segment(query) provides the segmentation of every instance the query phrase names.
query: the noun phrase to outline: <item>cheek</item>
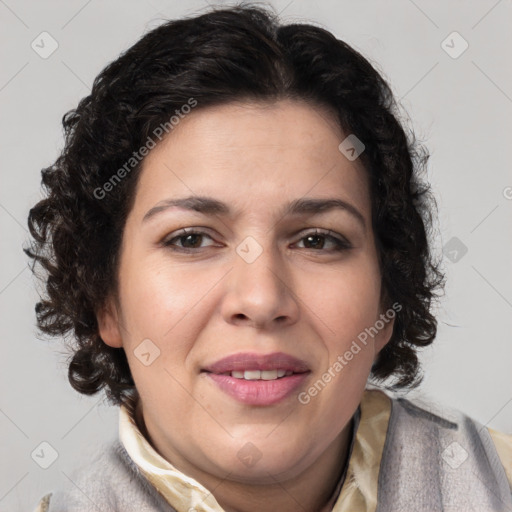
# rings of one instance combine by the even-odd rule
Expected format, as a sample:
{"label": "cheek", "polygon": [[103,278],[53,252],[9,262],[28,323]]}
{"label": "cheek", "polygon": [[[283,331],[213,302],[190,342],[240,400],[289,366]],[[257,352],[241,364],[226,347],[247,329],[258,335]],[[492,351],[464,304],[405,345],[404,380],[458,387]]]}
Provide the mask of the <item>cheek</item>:
{"label": "cheek", "polygon": [[128,309],[139,326],[151,330],[151,332],[160,337],[165,337],[169,330],[178,327],[181,320],[189,315],[200,302],[205,293],[212,285],[210,281],[214,282],[213,277],[199,273],[185,272],[178,266],[171,267],[160,262],[148,263],[136,269],[134,264],[126,279],[125,296],[128,302]]}
{"label": "cheek", "polygon": [[301,296],[307,297],[304,301],[311,312],[323,321],[324,331],[329,339],[345,339],[349,337],[356,336],[367,327],[373,324],[378,317],[380,297],[380,275],[373,264],[350,266],[332,272],[313,282],[306,276],[303,282],[303,292]]}

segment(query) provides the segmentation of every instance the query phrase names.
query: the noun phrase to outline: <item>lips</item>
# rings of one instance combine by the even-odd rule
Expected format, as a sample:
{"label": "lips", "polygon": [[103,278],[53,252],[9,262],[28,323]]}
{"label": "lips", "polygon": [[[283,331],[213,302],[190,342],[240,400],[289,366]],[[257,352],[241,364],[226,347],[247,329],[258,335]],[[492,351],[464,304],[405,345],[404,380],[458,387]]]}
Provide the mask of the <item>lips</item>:
{"label": "lips", "polygon": [[302,385],[311,371],[306,362],[284,353],[279,352],[267,355],[251,353],[241,353],[232,355],[222,359],[206,367],[202,371],[217,388],[243,404],[252,405],[266,406],[275,404],[290,396],[298,387]]}
{"label": "lips", "polygon": [[300,373],[308,372],[310,370],[306,362],[282,352],[277,352],[268,355],[264,355],[253,353],[240,353],[231,355],[216,362],[204,368],[204,371],[216,374],[227,374],[233,372],[249,372],[258,370],[261,371],[284,370],[285,372]]}

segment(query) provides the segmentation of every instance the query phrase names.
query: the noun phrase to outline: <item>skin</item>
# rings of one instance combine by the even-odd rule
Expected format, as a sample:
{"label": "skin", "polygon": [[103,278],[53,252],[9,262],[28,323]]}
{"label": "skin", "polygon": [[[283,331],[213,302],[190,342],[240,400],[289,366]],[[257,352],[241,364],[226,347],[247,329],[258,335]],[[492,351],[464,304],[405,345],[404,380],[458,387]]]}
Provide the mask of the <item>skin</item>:
{"label": "skin", "polygon": [[[371,206],[366,172],[359,160],[349,161],[337,148],[345,136],[329,111],[297,101],[283,100],[273,103],[236,103],[193,110],[144,160],[134,202],[124,230],[119,269],[119,289],[98,314],[101,338],[110,346],[124,348],[140,398],[139,412],[143,430],[154,448],[173,465],[209,488],[225,511],[297,511],[319,511],[325,507],[339,479],[347,454],[352,418],[360,402],[373,361],[391,337],[393,321],[389,321],[306,406],[296,396],[317,381],[350,346],[357,336],[381,317],[381,278],[371,221]],[[223,357],[243,351],[265,354],[281,351],[307,361],[311,371],[304,386],[276,405],[260,406],[244,405],[222,391],[200,370]],[[233,216],[209,215],[172,207],[142,221],[146,212],[165,199],[194,195],[209,196],[229,204]],[[358,210],[364,218],[364,225],[346,210],[336,209],[317,215],[282,216],[279,212],[289,202],[306,196],[313,198],[341,198]],[[160,355],[147,367],[133,354],[143,339],[149,339],[160,349]],[[248,235],[255,239],[263,251],[250,265],[235,250]],[[350,242],[350,249],[334,251],[335,244],[327,237],[306,238],[314,229],[329,230]],[[241,462],[236,453],[250,441],[262,456],[251,468]],[[206,236],[174,238],[181,228],[196,228]],[[180,252],[171,248],[189,247],[190,253]],[[173,246],[163,246],[161,242],[173,240]]]}

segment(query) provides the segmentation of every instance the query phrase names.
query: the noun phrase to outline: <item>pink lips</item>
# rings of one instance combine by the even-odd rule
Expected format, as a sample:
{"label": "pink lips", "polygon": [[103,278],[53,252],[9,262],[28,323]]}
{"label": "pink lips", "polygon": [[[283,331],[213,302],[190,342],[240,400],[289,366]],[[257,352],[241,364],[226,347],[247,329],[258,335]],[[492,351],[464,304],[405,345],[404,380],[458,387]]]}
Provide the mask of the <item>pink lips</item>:
{"label": "pink lips", "polygon": [[253,353],[240,353],[229,356],[218,361],[204,369],[209,372],[217,374],[234,371],[257,370],[265,370],[282,369],[292,371],[296,373],[302,373],[310,370],[308,364],[303,361],[287,354],[280,352],[265,355]]}
{"label": "pink lips", "polygon": [[[304,382],[310,372],[308,365],[303,361],[287,354],[279,352],[266,355],[251,353],[238,353],[222,359],[206,367],[203,371],[220,389],[238,401],[250,405],[271,405],[279,402],[287,397]],[[232,377],[229,373],[234,371],[275,370],[279,369],[294,373],[272,380],[248,380]]]}

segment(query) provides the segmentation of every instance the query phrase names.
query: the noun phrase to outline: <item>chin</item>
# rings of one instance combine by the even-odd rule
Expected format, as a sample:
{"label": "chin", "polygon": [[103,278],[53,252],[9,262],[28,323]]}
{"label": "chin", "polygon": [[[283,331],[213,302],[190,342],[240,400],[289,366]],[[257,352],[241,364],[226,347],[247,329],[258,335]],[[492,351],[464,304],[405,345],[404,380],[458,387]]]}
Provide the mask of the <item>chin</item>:
{"label": "chin", "polygon": [[272,442],[269,438],[261,437],[257,440],[251,441],[251,436],[244,436],[245,442],[239,440],[235,446],[228,448],[234,456],[226,458],[227,450],[223,450],[219,453],[213,455],[214,459],[225,473],[230,473],[228,479],[242,483],[250,482],[254,484],[275,484],[277,479],[286,480],[300,474],[307,465],[310,457],[314,458],[310,449],[308,458],[303,443],[299,446],[295,443],[284,444],[282,440]]}
{"label": "chin", "polygon": [[230,472],[228,479],[235,482],[256,485],[270,485],[288,480],[298,475],[302,471],[291,461],[279,461],[279,464],[271,460],[265,461],[262,459],[250,467],[238,463],[235,470],[232,465],[229,470]]}

